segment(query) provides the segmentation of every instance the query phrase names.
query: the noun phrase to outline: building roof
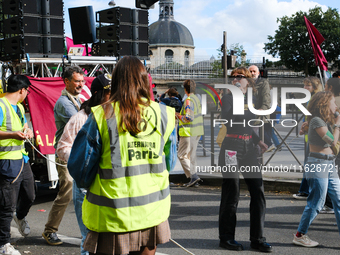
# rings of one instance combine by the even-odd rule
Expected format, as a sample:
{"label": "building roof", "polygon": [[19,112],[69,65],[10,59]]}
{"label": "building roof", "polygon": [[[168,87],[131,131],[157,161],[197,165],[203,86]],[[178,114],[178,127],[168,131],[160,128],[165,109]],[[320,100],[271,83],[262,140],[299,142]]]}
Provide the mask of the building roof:
{"label": "building roof", "polygon": [[174,4],[172,0],[161,0],[159,3],[160,9],[159,20],[150,25],[149,30],[149,42],[150,46],[162,46],[160,45],[169,46],[189,46],[194,47],[194,43],[193,38],[190,32],[187,27],[180,23],[174,20],[173,7]]}

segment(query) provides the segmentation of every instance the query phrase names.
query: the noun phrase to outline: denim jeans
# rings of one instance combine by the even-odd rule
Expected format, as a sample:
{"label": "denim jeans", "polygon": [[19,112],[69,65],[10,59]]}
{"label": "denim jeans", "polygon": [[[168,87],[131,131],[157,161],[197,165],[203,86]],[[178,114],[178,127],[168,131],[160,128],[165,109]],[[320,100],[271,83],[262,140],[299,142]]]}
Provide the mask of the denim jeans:
{"label": "denim jeans", "polygon": [[303,174],[303,178],[301,182],[300,187],[298,192],[301,193],[307,194],[308,196],[309,192],[308,189],[309,191],[308,183],[305,177],[305,174]]}
{"label": "denim jeans", "polygon": [[[327,191],[332,201],[339,232],[340,234],[340,184],[338,175],[334,167],[334,160],[329,160],[312,157],[308,157],[307,162],[305,165],[305,174],[309,187],[309,195],[307,199],[307,204],[302,215],[298,229],[299,233],[306,234],[310,225],[318,214],[324,205],[326,197]],[[318,167],[320,168],[314,168],[312,165]],[[313,167],[314,171],[312,171]]]}
{"label": "denim jeans", "polygon": [[78,225],[80,229],[82,237],[81,246],[81,255],[87,255],[89,254],[87,251],[83,250],[83,246],[86,236],[89,231],[85,225],[83,224],[82,217],[82,206],[84,198],[86,194],[86,190],[82,188],[78,188],[75,181],[73,181],[73,200],[76,216],[77,217]]}
{"label": "denim jeans", "polygon": [[[309,188],[308,183],[305,176],[305,171],[303,174],[303,178],[301,182],[300,187],[298,192],[301,193],[307,194],[308,196],[309,192]],[[307,143],[306,146],[305,155],[306,155],[305,157],[304,164],[306,164],[308,159],[309,151],[310,151],[309,148],[309,143]]]}

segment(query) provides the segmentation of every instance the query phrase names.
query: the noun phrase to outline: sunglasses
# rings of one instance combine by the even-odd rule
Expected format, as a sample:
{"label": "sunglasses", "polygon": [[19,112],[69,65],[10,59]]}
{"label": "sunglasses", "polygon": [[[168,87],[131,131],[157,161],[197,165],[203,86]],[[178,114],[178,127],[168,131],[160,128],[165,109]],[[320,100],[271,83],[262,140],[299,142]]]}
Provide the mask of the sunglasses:
{"label": "sunglasses", "polygon": [[244,78],[247,78],[245,76],[241,75],[237,75],[235,76],[231,76],[232,79],[237,79],[238,81]]}

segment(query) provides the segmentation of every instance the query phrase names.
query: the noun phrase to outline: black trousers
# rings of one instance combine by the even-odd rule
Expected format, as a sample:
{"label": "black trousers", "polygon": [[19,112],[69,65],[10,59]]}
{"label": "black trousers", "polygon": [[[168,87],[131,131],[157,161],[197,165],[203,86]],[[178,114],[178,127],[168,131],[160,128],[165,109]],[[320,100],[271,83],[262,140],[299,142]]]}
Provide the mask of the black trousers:
{"label": "black trousers", "polygon": [[[235,138],[231,138],[227,137],[222,144],[219,159],[219,166],[221,167],[225,166],[225,150],[237,151],[237,169],[241,170],[243,176],[251,196],[250,205],[250,240],[253,242],[265,242],[266,239],[263,236],[266,202],[265,203],[264,189],[263,185],[262,174],[258,167],[259,165],[256,157],[252,140],[243,140]],[[235,231],[237,219],[236,213],[239,200],[240,190],[239,172],[225,171],[222,168],[223,178],[221,199],[219,217],[219,237],[221,241],[235,240]],[[247,169],[253,169],[253,171],[247,171]]]}
{"label": "black trousers", "polygon": [[17,180],[12,184],[8,181],[0,178],[0,246],[10,242],[10,227],[13,216],[13,211],[16,210],[17,215],[18,219],[23,219],[28,214],[29,210],[35,199],[35,195],[34,180],[32,171],[30,167],[29,163],[25,163],[23,169],[21,173]]}

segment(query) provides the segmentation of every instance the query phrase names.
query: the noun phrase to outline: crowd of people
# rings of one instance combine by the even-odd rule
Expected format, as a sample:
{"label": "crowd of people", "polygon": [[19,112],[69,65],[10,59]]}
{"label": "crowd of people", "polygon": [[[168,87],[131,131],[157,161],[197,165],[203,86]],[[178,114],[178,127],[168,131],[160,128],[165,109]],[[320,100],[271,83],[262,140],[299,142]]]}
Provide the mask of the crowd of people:
{"label": "crowd of people", "polygon": [[[85,83],[83,70],[76,66],[67,67],[63,74],[65,87],[54,107],[54,114],[57,131],[55,143],[57,168],[59,180],[59,190],[51,208],[42,236],[49,245],[62,245],[57,232],[69,202],[73,199],[74,207],[82,239],[80,250],[81,255],[98,254],[131,254],[152,255],[156,253],[157,245],[170,241],[169,219],[171,203],[170,196],[169,173],[174,167],[178,159],[188,180],[184,187],[196,186],[202,180],[197,172],[196,154],[199,141],[204,132],[201,99],[197,93],[195,80],[185,80],[183,84],[185,94],[183,98],[175,88],[170,88],[158,97],[153,95],[150,76],[139,59],[128,56],[119,60],[112,74],[99,74],[91,84],[91,98],[83,103],[79,97]],[[340,127],[340,116],[337,112],[340,101],[340,78],[336,76],[328,80],[324,89],[317,77],[306,77],[303,87],[313,94],[307,108],[311,115],[305,118],[300,135],[304,134],[307,144],[305,166],[327,164],[327,172],[305,172],[299,192],[294,198],[307,198],[307,204],[304,210],[296,233],[293,237],[294,244],[306,247],[315,247],[319,243],[310,239],[307,234],[309,226],[326,205],[334,211],[340,233],[340,183],[336,172],[330,171],[338,162]],[[24,148],[24,140],[33,138],[33,132],[28,127],[22,102],[29,93],[30,80],[25,75],[12,75],[7,82],[7,92],[0,103],[0,254],[21,254],[10,243],[10,223],[14,219],[22,236],[28,236],[30,229],[26,217],[35,198],[34,180],[27,153]],[[280,150],[280,144],[270,123],[265,121],[269,116],[262,118],[264,124],[264,137],[260,140],[258,127],[224,124],[218,163],[220,167],[229,166],[239,169],[245,166],[259,166],[259,158],[265,151]],[[230,91],[218,90],[221,101],[217,106],[221,118],[239,122],[259,119],[249,110],[247,97],[252,97],[255,109],[266,110],[271,108],[271,88],[267,79],[261,77],[257,66],[253,65],[248,68],[239,66],[231,72],[231,83],[244,94],[244,115],[234,115],[233,95]],[[219,216],[219,246],[227,250],[242,251],[244,246],[236,240],[236,215],[240,192],[240,171],[223,171],[223,178]],[[242,173],[250,195],[250,248],[263,252],[273,252],[273,247],[265,240],[264,229],[266,203],[261,170]],[[252,88],[253,94],[249,94],[248,88]],[[280,110],[277,105],[275,115]]]}

